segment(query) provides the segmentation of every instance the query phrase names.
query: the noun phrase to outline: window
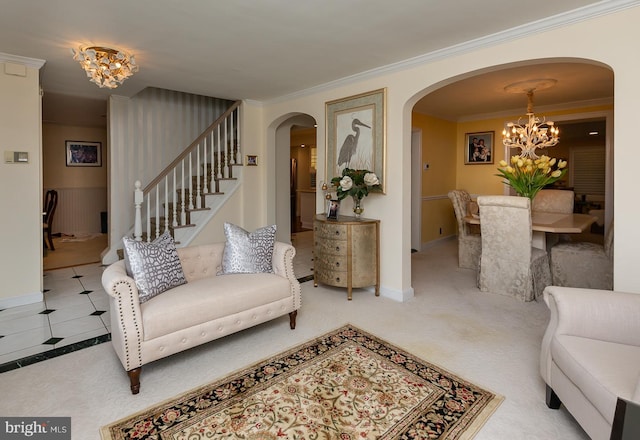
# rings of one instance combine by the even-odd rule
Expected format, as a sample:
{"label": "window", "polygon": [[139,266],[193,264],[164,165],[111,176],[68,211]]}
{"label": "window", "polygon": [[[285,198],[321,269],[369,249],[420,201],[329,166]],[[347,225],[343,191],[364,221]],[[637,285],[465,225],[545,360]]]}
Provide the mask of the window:
{"label": "window", "polygon": [[590,146],[588,147],[579,147],[571,148],[569,165],[571,174],[572,185],[576,194],[605,195],[606,154],[605,146]]}

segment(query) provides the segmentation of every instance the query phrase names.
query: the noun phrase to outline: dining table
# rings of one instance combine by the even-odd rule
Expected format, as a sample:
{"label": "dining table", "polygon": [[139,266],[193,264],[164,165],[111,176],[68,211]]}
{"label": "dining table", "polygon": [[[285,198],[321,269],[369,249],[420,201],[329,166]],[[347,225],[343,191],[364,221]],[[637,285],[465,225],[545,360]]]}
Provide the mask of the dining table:
{"label": "dining table", "polygon": [[[550,212],[532,211],[532,246],[541,249],[547,249],[547,234],[578,234],[586,231],[598,218],[589,214],[571,213],[556,213]],[[477,214],[470,214],[464,217],[464,221],[469,224],[481,225],[481,216]]]}

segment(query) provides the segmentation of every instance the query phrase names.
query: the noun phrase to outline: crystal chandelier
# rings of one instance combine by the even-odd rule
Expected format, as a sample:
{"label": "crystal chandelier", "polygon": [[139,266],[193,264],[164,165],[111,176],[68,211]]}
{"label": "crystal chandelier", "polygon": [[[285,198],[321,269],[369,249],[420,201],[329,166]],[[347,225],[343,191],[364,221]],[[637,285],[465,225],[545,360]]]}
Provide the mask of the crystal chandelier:
{"label": "crystal chandelier", "polygon": [[85,47],[81,46],[77,49],[72,49],[73,56],[74,60],[78,61],[86,73],[91,82],[95,83],[101,88],[107,88],[114,89],[134,73],[138,71],[138,67],[133,56],[124,51],[109,48],[92,46],[93,47]]}
{"label": "crystal chandelier", "polygon": [[537,159],[538,155],[534,152],[538,148],[543,149],[555,146],[559,141],[559,130],[554,125],[554,121],[546,121],[545,118],[541,119],[533,114],[533,92],[537,89],[547,88],[555,85],[556,80],[534,80],[515,84],[505,87],[505,91],[515,93],[526,92],[528,98],[527,115],[528,121],[523,125],[519,119],[517,123],[509,122],[506,129],[502,131],[504,145],[510,148],[520,148],[521,152],[520,156],[526,158]]}

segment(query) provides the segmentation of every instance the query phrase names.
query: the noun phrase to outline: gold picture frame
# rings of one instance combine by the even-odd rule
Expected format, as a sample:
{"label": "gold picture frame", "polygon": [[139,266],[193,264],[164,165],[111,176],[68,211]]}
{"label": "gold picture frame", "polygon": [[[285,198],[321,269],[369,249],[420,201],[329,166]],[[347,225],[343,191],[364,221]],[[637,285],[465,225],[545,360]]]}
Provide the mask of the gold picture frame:
{"label": "gold picture frame", "polygon": [[326,177],[327,181],[336,176],[341,176],[344,168],[359,169],[366,169],[375,173],[379,180],[384,194],[385,191],[386,141],[386,88],[327,102],[326,107],[326,137],[327,141],[326,160]]}
{"label": "gold picture frame", "polygon": [[256,155],[247,155],[246,158],[246,165],[249,166],[257,166],[258,164],[258,156]]}

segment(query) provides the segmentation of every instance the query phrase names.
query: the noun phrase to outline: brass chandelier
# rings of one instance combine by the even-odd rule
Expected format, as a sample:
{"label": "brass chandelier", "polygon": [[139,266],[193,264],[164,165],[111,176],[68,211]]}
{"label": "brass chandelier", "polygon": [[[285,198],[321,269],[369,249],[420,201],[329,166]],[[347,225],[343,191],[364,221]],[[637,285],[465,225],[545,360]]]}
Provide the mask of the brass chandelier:
{"label": "brass chandelier", "polygon": [[511,122],[507,123],[507,127],[502,132],[504,145],[510,148],[520,148],[521,152],[520,156],[526,158],[537,159],[538,155],[534,151],[539,148],[543,149],[555,146],[559,141],[559,131],[552,121],[548,121],[544,118],[541,119],[533,114],[533,95],[534,91],[548,88],[556,84],[557,81],[553,79],[547,79],[543,80],[533,80],[516,83],[505,87],[505,91],[512,93],[520,93],[525,92],[528,98],[527,115],[527,120],[525,124],[521,124],[520,118],[517,123]]}
{"label": "brass chandelier", "polygon": [[72,49],[73,56],[74,60],[78,61],[90,80],[101,88],[106,88],[113,89],[117,87],[121,84],[134,73],[139,71],[134,56],[124,51],[110,48],[95,46],[86,47],[81,46],[77,49]]}

